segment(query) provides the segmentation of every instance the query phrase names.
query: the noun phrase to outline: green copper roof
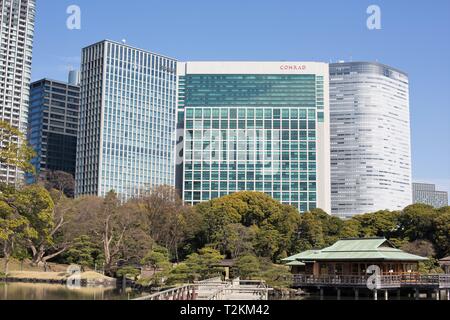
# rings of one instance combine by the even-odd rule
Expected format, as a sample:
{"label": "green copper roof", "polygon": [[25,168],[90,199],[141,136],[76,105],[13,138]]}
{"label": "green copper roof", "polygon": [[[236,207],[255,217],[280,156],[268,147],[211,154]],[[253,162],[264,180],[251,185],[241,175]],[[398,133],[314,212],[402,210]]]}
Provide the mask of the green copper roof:
{"label": "green copper roof", "polygon": [[309,250],[285,259],[284,261],[330,261],[344,261],[375,260],[398,261],[423,261],[429,259],[422,257],[407,253],[394,247],[389,241],[383,238],[363,238],[361,239],[349,239],[341,240],[329,247],[319,250]]}
{"label": "green copper roof", "polygon": [[320,250],[308,250],[303,252],[292,256],[281,260],[284,262],[296,261],[304,259],[309,256],[315,252],[320,252]]}

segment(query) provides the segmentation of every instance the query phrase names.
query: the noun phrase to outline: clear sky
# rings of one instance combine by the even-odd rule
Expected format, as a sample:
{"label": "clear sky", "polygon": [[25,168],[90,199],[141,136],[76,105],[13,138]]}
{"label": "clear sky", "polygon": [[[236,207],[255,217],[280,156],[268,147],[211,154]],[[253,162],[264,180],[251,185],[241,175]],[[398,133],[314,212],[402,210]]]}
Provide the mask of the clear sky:
{"label": "clear sky", "polygon": [[[105,39],[120,41],[124,39],[131,45],[183,60],[256,60],[335,61],[339,60],[368,61],[378,61],[400,69],[408,73],[410,77],[413,171],[414,180],[434,183],[450,192],[450,0],[308,0],[279,0],[275,1],[253,0],[192,0],[188,1],[124,0],[37,0],[37,14],[32,79],[36,80],[44,77],[65,80],[69,66],[79,68],[81,47]],[[367,15],[366,10],[370,4],[377,4],[381,9],[382,30],[369,30],[366,26]],[[68,5],[78,5],[81,9],[81,30],[70,30],[65,26],[68,16],[66,12]]]}

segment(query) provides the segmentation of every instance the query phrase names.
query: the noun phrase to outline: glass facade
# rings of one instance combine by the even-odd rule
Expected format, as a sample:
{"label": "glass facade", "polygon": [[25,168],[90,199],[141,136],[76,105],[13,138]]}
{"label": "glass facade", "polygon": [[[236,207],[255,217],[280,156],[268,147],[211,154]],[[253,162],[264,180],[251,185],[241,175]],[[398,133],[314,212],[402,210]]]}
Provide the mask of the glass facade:
{"label": "glass facade", "polygon": [[[80,87],[57,81],[44,79],[31,84],[30,95],[29,118],[28,140],[38,156],[31,161],[38,175],[43,171],[47,170],[54,171],[63,171],[75,175],[75,168],[77,139],[80,98]],[[33,177],[27,177],[28,182],[33,182]]]}
{"label": "glass facade", "polygon": [[[138,196],[156,185],[175,185],[174,137],[176,124],[176,99],[177,81],[175,60],[120,44],[106,41],[84,49],[83,55],[82,80],[82,110],[80,124],[87,130],[80,133],[79,156],[77,178],[77,194],[96,194],[102,196],[111,190],[116,191],[123,200]],[[101,92],[101,101],[95,101],[97,92]]]}
{"label": "glass facade", "polygon": [[324,122],[324,77],[313,74],[288,75],[266,74],[186,74],[180,78],[179,128],[184,128],[184,143],[182,185],[184,202],[195,204],[232,193],[247,190],[265,192],[277,200],[297,207],[303,212],[317,207],[317,169],[317,125]]}

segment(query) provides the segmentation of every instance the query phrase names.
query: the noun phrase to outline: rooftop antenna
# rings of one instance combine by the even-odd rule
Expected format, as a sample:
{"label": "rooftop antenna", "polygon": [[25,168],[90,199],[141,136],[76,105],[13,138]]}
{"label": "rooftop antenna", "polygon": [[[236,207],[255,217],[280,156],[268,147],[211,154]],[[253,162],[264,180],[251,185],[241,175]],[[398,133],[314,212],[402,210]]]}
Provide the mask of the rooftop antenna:
{"label": "rooftop antenna", "polygon": [[122,39],[122,43],[125,44],[126,44],[127,40],[126,39]]}

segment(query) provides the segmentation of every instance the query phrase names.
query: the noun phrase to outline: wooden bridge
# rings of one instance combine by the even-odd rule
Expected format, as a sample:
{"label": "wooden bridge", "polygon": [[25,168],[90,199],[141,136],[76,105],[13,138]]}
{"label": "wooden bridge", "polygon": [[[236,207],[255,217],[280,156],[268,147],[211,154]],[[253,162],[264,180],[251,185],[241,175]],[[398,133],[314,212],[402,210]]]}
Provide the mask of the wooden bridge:
{"label": "wooden bridge", "polygon": [[163,291],[150,295],[135,299],[136,300],[268,300],[268,294],[271,289],[267,287],[264,281],[243,281],[238,279],[231,281],[222,281],[221,278],[215,278],[193,283]]}

